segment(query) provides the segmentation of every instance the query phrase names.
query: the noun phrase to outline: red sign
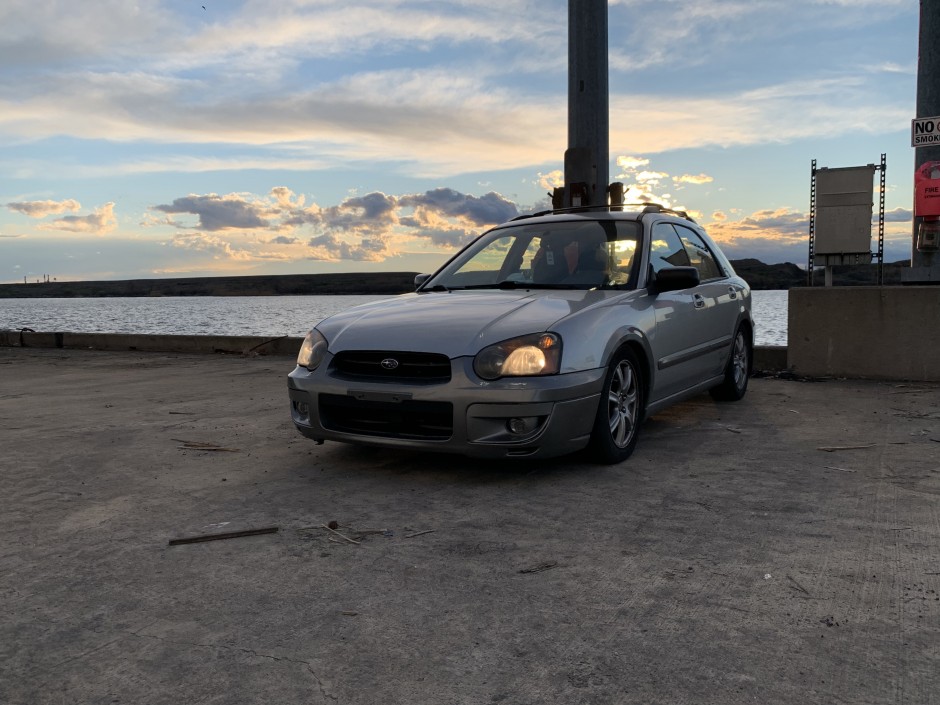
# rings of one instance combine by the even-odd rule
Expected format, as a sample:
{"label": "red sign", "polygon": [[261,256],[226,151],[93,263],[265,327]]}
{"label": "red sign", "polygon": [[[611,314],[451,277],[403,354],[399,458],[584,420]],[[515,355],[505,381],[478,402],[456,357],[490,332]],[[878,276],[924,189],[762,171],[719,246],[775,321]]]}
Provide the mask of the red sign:
{"label": "red sign", "polygon": [[934,161],[922,164],[915,173],[915,217],[921,217],[940,216],[940,162]]}

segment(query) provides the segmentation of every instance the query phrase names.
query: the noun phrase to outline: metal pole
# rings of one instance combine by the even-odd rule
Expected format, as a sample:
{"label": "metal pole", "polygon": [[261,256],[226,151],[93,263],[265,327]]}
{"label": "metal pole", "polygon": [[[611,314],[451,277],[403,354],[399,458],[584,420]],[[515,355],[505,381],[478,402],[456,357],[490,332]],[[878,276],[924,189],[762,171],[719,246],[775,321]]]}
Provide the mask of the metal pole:
{"label": "metal pole", "polygon": [[608,0],[569,0],[569,48],[568,103],[568,148],[565,154],[565,176],[564,205],[569,208],[584,205],[606,205],[609,179],[609,109],[608,66]]}
{"label": "metal pole", "polygon": [[[920,0],[919,50],[917,84],[917,102],[916,117],[923,118],[940,115],[940,3],[935,0]],[[918,251],[916,245],[918,229],[923,218],[914,218],[912,254],[912,267],[940,267],[940,260],[935,253]],[[915,173],[926,161],[940,161],[940,146],[915,147]]]}

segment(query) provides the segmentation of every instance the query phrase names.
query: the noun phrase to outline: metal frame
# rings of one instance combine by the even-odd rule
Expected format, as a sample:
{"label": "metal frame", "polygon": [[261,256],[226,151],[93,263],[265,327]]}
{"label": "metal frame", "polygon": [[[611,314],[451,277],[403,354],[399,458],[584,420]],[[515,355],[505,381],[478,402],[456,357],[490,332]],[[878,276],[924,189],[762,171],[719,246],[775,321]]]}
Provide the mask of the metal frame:
{"label": "metal frame", "polygon": [[[877,285],[884,286],[884,236],[885,214],[886,166],[886,153],[882,153],[880,164],[874,168],[880,171],[879,199],[878,240],[877,253],[872,256],[878,260],[877,279]],[[817,185],[816,181],[817,169],[817,160],[813,159],[811,163],[811,176],[808,255],[807,270],[807,286],[813,287],[813,282],[815,251],[815,236],[817,201]],[[831,271],[828,265],[826,271]]]}
{"label": "metal frame", "polygon": [[816,196],[816,182],[817,160],[813,159],[811,165],[811,181],[810,204],[809,227],[809,245],[807,275],[807,286],[813,287],[815,236]]}
{"label": "metal frame", "polygon": [[878,286],[884,286],[884,238],[885,216],[886,167],[886,153],[882,153],[880,167],[880,186],[879,209],[878,242]]}

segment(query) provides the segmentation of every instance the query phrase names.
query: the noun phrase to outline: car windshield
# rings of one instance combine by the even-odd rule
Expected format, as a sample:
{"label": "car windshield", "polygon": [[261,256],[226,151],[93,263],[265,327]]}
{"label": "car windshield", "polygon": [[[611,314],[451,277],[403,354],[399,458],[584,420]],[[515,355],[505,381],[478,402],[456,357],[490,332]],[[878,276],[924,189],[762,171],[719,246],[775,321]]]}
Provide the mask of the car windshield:
{"label": "car windshield", "polygon": [[598,220],[581,219],[573,221],[522,223],[491,231],[470,245],[423,286],[422,291],[468,289],[505,288],[592,289],[622,289],[633,288],[635,255],[637,248],[639,225],[632,221]]}

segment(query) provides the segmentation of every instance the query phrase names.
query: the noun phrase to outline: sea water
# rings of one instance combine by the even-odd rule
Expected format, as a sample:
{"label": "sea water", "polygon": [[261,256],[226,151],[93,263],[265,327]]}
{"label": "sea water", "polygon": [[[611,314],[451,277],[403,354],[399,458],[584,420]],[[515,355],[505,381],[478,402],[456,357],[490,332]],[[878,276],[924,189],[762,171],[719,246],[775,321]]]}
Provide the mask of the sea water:
{"label": "sea water", "polygon": [[[371,295],[303,295],[299,296],[194,297],[133,297],[0,299],[0,329],[15,330],[27,328],[37,331],[58,332],[263,336],[303,336],[320,320],[356,305],[390,297]],[[756,345],[787,345],[787,291],[753,291],[752,314],[756,325],[755,340]]]}

